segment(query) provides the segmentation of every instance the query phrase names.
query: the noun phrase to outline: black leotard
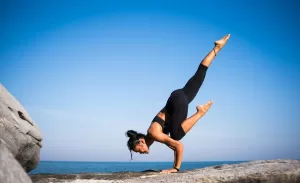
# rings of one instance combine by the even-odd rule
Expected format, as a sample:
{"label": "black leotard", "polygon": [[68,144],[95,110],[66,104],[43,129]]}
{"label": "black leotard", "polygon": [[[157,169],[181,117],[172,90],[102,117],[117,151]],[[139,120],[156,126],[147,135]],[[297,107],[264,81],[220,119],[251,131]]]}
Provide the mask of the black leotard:
{"label": "black leotard", "polygon": [[169,97],[165,106],[166,113],[168,114],[165,121],[156,115],[152,121],[153,122],[157,122],[161,125],[163,129],[163,133],[168,134],[170,133],[171,138],[175,140],[180,140],[186,135],[180,124],[187,118],[188,110],[188,106],[190,102],[194,99],[198,92],[205,78],[208,67],[202,64],[200,64],[195,74],[191,77],[183,88],[179,89],[173,91]]}

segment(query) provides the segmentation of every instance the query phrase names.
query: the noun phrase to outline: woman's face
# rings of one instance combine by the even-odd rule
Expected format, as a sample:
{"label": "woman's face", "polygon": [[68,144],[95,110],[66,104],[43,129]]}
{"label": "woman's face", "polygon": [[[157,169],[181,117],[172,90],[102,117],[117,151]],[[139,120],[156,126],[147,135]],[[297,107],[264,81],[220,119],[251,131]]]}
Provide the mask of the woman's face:
{"label": "woman's face", "polygon": [[149,153],[149,149],[145,141],[146,140],[142,138],[140,139],[139,140],[139,144],[138,142],[133,150],[135,152],[137,152],[141,154],[147,154]]}

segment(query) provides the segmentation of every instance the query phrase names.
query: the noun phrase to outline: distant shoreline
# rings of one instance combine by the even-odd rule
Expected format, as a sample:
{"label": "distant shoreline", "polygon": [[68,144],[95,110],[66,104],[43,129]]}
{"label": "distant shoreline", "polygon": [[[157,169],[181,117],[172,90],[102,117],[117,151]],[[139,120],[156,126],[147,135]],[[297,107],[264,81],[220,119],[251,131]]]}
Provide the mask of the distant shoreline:
{"label": "distant shoreline", "polygon": [[[110,162],[108,161],[104,162],[100,162],[66,161],[40,161],[38,166],[28,174],[34,175],[37,174],[58,174],[56,175],[65,174],[91,173],[109,173],[132,172],[139,172],[151,169],[157,169],[155,170],[163,169],[167,169],[172,167],[173,162],[133,162],[135,161],[127,162]],[[200,161],[196,162],[182,162],[181,170],[190,170],[219,165],[224,164],[236,164],[245,162],[249,162],[247,161],[203,161],[203,162]]]}
{"label": "distant shoreline", "polygon": [[[134,160],[130,161],[91,161],[71,160],[40,160],[40,162],[70,162],[87,163],[173,163],[173,161],[138,161]],[[198,161],[200,160],[194,161],[182,161],[182,163],[193,163],[210,162],[248,162],[259,161],[263,161],[266,159],[255,159],[253,160],[212,160]],[[300,159],[292,159],[295,160],[300,161]]]}
{"label": "distant shoreline", "polygon": [[237,182],[241,183],[248,182],[274,182],[278,183],[282,182],[287,183],[295,183],[300,181],[300,160],[284,160],[280,159],[278,160],[262,160],[252,161],[229,165],[225,164],[224,165],[214,166],[191,170],[182,171],[174,174],[164,174],[152,172],[126,172],[104,173],[90,173],[68,174],[42,174],[30,175],[33,183],[52,182],[58,183],[62,182],[79,183],[115,182],[145,183],[162,182],[192,182],[190,183],[199,182],[207,183],[210,182],[215,182],[230,183]]}

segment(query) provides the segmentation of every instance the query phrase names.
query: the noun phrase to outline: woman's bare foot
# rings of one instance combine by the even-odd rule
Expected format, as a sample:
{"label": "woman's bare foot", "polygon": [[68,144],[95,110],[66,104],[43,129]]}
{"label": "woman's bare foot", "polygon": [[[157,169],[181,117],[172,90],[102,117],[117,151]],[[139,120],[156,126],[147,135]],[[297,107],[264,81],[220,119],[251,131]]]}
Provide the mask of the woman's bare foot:
{"label": "woman's bare foot", "polygon": [[215,47],[219,49],[222,49],[229,39],[230,38],[230,34],[227,35],[222,38],[222,39],[215,41]]}
{"label": "woman's bare foot", "polygon": [[213,100],[211,100],[207,103],[202,105],[199,105],[195,108],[197,108],[197,112],[203,116],[209,109],[213,103]]}

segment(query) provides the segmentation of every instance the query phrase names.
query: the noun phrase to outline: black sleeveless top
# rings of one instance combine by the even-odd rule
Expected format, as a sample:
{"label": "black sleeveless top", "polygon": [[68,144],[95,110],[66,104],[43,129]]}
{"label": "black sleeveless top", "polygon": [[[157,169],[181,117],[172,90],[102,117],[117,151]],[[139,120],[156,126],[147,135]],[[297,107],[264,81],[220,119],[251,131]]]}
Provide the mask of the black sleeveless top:
{"label": "black sleeveless top", "polygon": [[169,134],[168,123],[158,116],[155,116],[153,120],[152,119],[152,123],[155,122],[159,123],[162,127],[163,131],[163,133],[167,134],[168,135]]}

